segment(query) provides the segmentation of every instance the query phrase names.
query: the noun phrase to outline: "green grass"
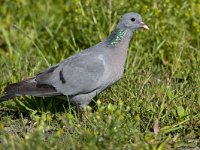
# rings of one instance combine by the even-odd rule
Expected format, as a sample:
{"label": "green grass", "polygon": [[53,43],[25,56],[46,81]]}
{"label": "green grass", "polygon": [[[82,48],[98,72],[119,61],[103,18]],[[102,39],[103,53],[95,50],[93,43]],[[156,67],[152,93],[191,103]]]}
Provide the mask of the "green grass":
{"label": "green grass", "polygon": [[139,12],[142,16],[144,21],[151,29],[147,32],[141,30],[134,34],[129,47],[125,73],[122,79],[116,84],[99,95],[88,109],[90,115],[88,122],[83,122],[79,119],[71,106],[67,102],[54,98],[19,97],[14,100],[5,102],[0,105],[0,149],[7,149],[103,149],[192,149],[200,147],[200,53],[200,0],[189,1],[167,0],[159,1],[137,0],[111,1],[110,7],[108,1],[101,2],[88,0],[84,1],[77,0],[68,2],[51,0],[46,1],[4,0],[0,2],[0,84],[2,96],[4,87],[9,83],[13,83],[32,76],[49,66],[57,63],[71,55],[91,46],[101,41],[113,30],[121,15],[131,11]]}

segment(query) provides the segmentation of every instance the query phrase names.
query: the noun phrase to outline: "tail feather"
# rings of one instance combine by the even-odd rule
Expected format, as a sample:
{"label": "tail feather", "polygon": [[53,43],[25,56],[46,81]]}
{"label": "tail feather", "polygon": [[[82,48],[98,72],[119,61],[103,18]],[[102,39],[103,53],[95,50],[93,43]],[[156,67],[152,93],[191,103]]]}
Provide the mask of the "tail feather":
{"label": "tail feather", "polygon": [[29,78],[31,79],[24,80],[20,82],[12,84],[6,86],[5,91],[7,93],[16,93],[21,95],[26,94],[26,92],[30,91],[32,87],[32,91],[36,84],[35,79],[36,78]]}
{"label": "tail feather", "polygon": [[57,96],[62,94],[58,92],[57,92],[55,88],[53,86],[44,84],[38,84],[35,80],[35,78],[31,78],[27,80],[26,80],[16,83],[8,85],[5,89],[6,94],[4,96],[0,97],[0,102],[7,101],[5,100],[11,99],[17,96],[26,95],[38,96],[40,97],[47,96],[45,97],[52,96]]}
{"label": "tail feather", "polygon": [[17,96],[14,94],[7,94],[1,97],[0,98],[0,103],[6,101],[15,97]]}

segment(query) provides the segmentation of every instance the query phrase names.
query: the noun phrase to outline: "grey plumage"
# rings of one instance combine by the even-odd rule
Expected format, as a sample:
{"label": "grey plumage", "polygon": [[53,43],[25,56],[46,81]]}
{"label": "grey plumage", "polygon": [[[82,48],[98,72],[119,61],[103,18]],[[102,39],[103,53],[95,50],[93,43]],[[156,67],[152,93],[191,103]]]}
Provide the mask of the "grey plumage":
{"label": "grey plumage", "polygon": [[139,28],[143,28],[148,29],[148,27],[143,23],[140,15],[136,13],[128,13],[123,15],[116,28],[111,34],[108,38],[94,46],[87,49],[81,52],[66,59],[60,63],[45,70],[41,72],[34,77],[14,84],[8,85],[5,89],[6,95],[0,98],[0,102],[9,99],[13,98],[17,96],[25,95],[40,96],[58,96],[63,95],[70,98],[71,102],[77,104],[81,109],[85,110],[85,106],[90,102],[92,98],[105,89],[113,84],[120,79],[122,75],[124,70],[124,66],[128,47],[133,31],[134,32]]}

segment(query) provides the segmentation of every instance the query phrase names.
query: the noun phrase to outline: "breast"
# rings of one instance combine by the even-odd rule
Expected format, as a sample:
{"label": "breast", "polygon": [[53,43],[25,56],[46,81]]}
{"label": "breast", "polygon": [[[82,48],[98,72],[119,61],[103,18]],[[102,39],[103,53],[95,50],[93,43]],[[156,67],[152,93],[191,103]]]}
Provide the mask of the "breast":
{"label": "breast", "polygon": [[113,66],[115,73],[118,78],[121,78],[123,74],[124,70],[124,68],[126,60],[127,55],[128,43],[130,42],[126,41],[122,41],[124,42],[118,45],[117,46],[113,51],[113,57],[112,55],[113,61]]}

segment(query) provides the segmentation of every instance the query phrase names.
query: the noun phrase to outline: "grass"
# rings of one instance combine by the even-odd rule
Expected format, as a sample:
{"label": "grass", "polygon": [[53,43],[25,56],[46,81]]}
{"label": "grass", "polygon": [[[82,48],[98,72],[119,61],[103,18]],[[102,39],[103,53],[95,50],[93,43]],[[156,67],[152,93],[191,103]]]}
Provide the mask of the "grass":
{"label": "grass", "polygon": [[0,105],[0,149],[7,149],[128,149],[192,149],[200,147],[200,53],[200,4],[199,0],[189,1],[168,0],[158,1],[139,0],[131,1],[104,1],[100,2],[87,0],[83,1],[78,0],[65,2],[61,1],[35,1],[15,0],[11,1],[3,0],[0,6],[0,77],[1,94],[3,95],[3,89],[9,83],[13,83],[32,76],[49,66],[57,63],[71,55],[102,41],[114,28],[121,15],[131,11],[139,12],[142,16],[144,21],[150,28],[149,32],[141,31],[135,32],[129,47],[125,73],[122,79],[116,84],[99,95],[93,103],[88,107],[89,119],[86,123],[79,119],[71,106],[67,102],[54,98],[19,97],[14,100],[5,102]]}

